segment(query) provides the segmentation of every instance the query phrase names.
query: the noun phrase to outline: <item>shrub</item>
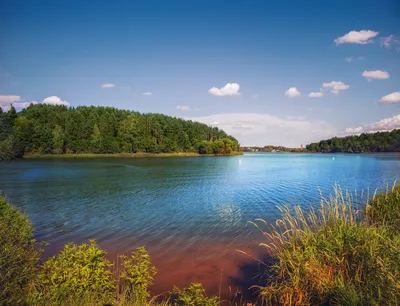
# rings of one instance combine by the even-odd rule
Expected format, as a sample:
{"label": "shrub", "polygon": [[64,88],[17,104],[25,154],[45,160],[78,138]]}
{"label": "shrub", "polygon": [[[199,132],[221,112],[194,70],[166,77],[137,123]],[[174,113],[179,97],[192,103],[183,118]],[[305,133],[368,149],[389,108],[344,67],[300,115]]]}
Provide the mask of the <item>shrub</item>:
{"label": "shrub", "polygon": [[218,297],[207,297],[206,293],[204,289],[200,283],[192,283],[189,287],[182,290],[176,287],[174,287],[170,294],[170,301],[171,305],[176,306],[219,306],[219,301]]}
{"label": "shrub", "polygon": [[140,247],[128,257],[124,255],[120,256],[122,260],[122,268],[120,276],[120,284],[124,298],[124,299],[132,302],[139,303],[139,305],[143,305],[147,301],[150,296],[149,287],[152,283],[156,272],[155,266],[151,266],[151,261],[150,256],[147,252],[144,247]]}
{"label": "shrub", "polygon": [[54,305],[76,305],[77,301],[81,304],[100,305],[108,303],[114,299],[116,282],[111,277],[112,274],[109,268],[113,265],[105,258],[105,252],[99,248],[94,240],[90,240],[89,244],[85,244],[78,245],[71,243],[66,244],[63,250],[57,255],[47,260],[39,272],[36,288],[36,292],[32,295],[30,301],[33,304]]}
{"label": "shrub", "polygon": [[[352,208],[350,195],[344,196],[340,189],[335,189],[335,195],[321,201],[321,207],[318,213],[313,210],[306,215],[299,206],[292,210],[287,207],[282,208],[283,217],[277,221],[275,226],[268,225],[268,231],[263,232],[268,241],[261,246],[265,246],[278,261],[266,270],[270,277],[267,286],[259,287],[261,295],[265,302],[276,305],[397,305],[400,301],[400,241],[399,236],[393,238],[389,228],[369,224],[367,218]],[[380,205],[386,205],[383,201]]]}
{"label": "shrub", "polygon": [[29,286],[35,275],[35,271],[39,258],[39,251],[35,251],[35,241],[33,236],[33,232],[31,224],[24,214],[7,202],[5,198],[0,195],[0,301],[7,305],[22,303],[24,302],[28,292]]}

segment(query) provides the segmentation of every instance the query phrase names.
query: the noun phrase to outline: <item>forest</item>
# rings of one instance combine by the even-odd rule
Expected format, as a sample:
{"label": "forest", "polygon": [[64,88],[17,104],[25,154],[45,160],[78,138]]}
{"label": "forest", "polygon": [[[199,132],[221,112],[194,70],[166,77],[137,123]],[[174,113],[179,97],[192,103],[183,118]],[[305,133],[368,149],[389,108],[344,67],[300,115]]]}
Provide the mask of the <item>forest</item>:
{"label": "forest", "polygon": [[341,138],[335,137],[327,140],[323,140],[317,143],[312,143],[306,146],[306,150],[310,152],[335,153],[358,153],[391,152],[400,152],[400,129],[399,129],[388,132],[364,133],[360,135],[354,135]]}
{"label": "forest", "polygon": [[120,153],[134,153],[138,152],[153,153],[195,152],[201,154],[227,155],[239,150],[238,140],[216,127],[211,127],[201,123],[154,113],[143,114],[134,111],[117,109],[112,107],[90,106],[68,107],[60,105],[32,104],[18,113],[12,105],[9,111],[5,112],[0,108],[0,160],[21,157],[25,154],[58,154],[101,153],[105,154]]}

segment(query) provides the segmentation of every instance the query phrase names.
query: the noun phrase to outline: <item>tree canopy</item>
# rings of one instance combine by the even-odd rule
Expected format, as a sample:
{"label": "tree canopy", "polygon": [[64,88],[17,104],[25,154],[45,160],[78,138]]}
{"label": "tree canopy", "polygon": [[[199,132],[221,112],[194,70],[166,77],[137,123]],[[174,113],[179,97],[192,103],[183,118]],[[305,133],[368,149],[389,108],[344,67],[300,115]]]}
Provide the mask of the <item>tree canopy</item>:
{"label": "tree canopy", "polygon": [[184,152],[197,152],[201,154],[228,154],[239,149],[238,141],[233,137],[228,135],[222,130],[216,127],[211,127],[201,123],[174,117],[153,113],[144,114],[133,111],[117,109],[112,107],[90,106],[68,107],[60,105],[34,104],[17,113],[13,107],[7,112],[0,112],[0,159],[22,156],[26,153],[51,154],[76,153],[109,153],[134,152],[157,153]]}
{"label": "tree canopy", "polygon": [[333,153],[343,152],[350,153],[358,153],[381,152],[400,152],[400,129],[399,129],[388,132],[364,133],[358,136],[354,135],[341,138],[335,137],[327,140],[323,140],[317,143],[312,143],[306,146],[307,150],[312,152]]}

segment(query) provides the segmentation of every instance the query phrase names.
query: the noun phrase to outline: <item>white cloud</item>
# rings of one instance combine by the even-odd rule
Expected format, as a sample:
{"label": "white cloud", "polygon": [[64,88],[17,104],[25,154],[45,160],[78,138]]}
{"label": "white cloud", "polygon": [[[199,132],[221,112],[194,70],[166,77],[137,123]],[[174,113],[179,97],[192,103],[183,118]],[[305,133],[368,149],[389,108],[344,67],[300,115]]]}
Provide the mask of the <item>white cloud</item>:
{"label": "white cloud", "polygon": [[1,104],[16,102],[21,100],[20,96],[12,95],[0,95],[0,104]]}
{"label": "white cloud", "polygon": [[360,56],[356,57],[351,57],[345,58],[345,61],[349,63],[351,63],[358,60],[363,60],[364,58],[364,56]]}
{"label": "white cloud", "polygon": [[395,115],[395,116],[383,119],[379,121],[372,123],[368,125],[362,126],[355,128],[346,128],[343,134],[352,134],[371,133],[387,131],[391,131],[395,129],[400,129],[400,115]]}
{"label": "white cloud", "polygon": [[101,87],[102,88],[113,88],[117,85],[110,83],[104,83],[106,84],[102,84]]}
{"label": "white cloud", "polygon": [[350,86],[345,84],[344,82],[338,81],[332,81],[329,83],[324,83],[322,84],[324,88],[331,88],[331,90],[335,95],[339,94],[339,91],[345,90],[349,88]]}
{"label": "white cloud", "polygon": [[386,104],[399,103],[400,101],[400,92],[394,92],[385,96],[380,99],[380,102]]}
{"label": "white cloud", "polygon": [[371,71],[369,71],[365,70],[362,75],[364,77],[368,79],[368,80],[377,79],[388,79],[390,76],[388,72],[379,70]]}
{"label": "white cloud", "polygon": [[289,97],[290,98],[300,97],[301,95],[301,94],[297,89],[296,87],[292,87],[290,88],[285,92],[285,96]]}
{"label": "white cloud", "polygon": [[61,100],[59,97],[55,96],[50,96],[46,98],[42,101],[43,104],[56,105],[62,105],[69,106],[70,104],[66,101]]}
{"label": "white cloud", "polygon": [[350,134],[361,134],[363,131],[363,127],[359,127],[355,128],[347,128],[345,129],[345,133]]}
{"label": "white cloud", "polygon": [[[28,107],[32,104],[41,104],[39,103],[41,102],[34,101],[22,101],[20,96],[0,96],[0,106],[3,110],[8,111],[10,108],[11,103],[16,109],[23,109]],[[56,105],[62,105],[69,106],[69,102],[61,100],[59,97],[55,96],[50,96],[44,99],[41,103],[45,104]]]}
{"label": "white cloud", "polygon": [[236,83],[227,83],[224,87],[220,88],[212,87],[208,92],[213,95],[218,96],[233,96],[240,95],[239,91],[240,87],[240,85]]}
{"label": "white cloud", "polygon": [[337,134],[337,130],[329,123],[322,121],[311,121],[301,117],[279,117],[267,114],[247,113],[228,113],[226,114],[221,114],[199,117],[186,118],[204,123],[208,125],[217,126],[237,138],[242,145],[283,145],[293,147],[300,147],[301,144],[305,144],[327,138],[332,137]]}
{"label": "white cloud", "polygon": [[400,53],[400,38],[396,37],[393,35],[389,35],[389,36],[381,38],[380,43],[381,47],[385,47],[389,49],[391,49],[392,46],[395,46],[397,51],[399,51]]}
{"label": "white cloud", "polygon": [[152,94],[152,92],[143,92],[142,95],[145,96],[151,96]]}
{"label": "white cloud", "polygon": [[322,90],[318,92],[311,92],[308,96],[312,98],[319,98],[323,96],[324,94],[322,91]]}
{"label": "white cloud", "polygon": [[337,45],[345,43],[366,44],[371,43],[374,41],[371,39],[375,37],[380,33],[369,30],[362,30],[360,31],[351,31],[343,36],[336,38],[334,41]]}
{"label": "white cloud", "polygon": [[192,109],[190,107],[185,105],[181,106],[178,105],[176,108],[183,111],[188,111]]}

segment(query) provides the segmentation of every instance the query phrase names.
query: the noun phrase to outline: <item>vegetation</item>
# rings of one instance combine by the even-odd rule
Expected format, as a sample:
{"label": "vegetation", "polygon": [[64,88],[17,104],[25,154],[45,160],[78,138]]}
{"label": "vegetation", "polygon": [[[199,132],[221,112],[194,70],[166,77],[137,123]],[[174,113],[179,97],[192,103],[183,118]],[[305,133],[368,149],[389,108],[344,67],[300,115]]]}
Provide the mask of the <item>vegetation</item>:
{"label": "vegetation", "polygon": [[[269,277],[266,286],[259,287],[261,297],[267,304],[280,305],[398,305],[400,301],[400,234],[393,230],[400,220],[390,215],[398,216],[400,205],[400,187],[395,187],[389,192],[375,197],[367,206],[366,212],[355,210],[349,194],[343,195],[340,189],[335,189],[335,195],[321,201],[321,208],[319,212],[312,210],[307,215],[299,206],[292,210],[287,207],[282,208],[283,217],[276,222],[276,226],[267,225],[268,230],[263,232],[267,240],[263,245],[275,259],[275,263],[267,267],[267,272]],[[260,228],[265,222],[259,220],[256,225]]]}
{"label": "vegetation", "polygon": [[30,221],[17,209],[7,202],[5,198],[0,196],[0,304],[12,305],[23,302],[28,293],[29,287],[35,276],[36,268],[38,264],[40,252],[35,249],[35,241],[33,237],[33,232]]}
{"label": "vegetation", "polygon": [[205,291],[199,283],[192,283],[189,287],[181,290],[175,286],[171,292],[171,301],[173,306],[219,306],[219,299],[216,297],[207,297]]}
{"label": "vegetation", "polygon": [[242,147],[239,149],[243,152],[304,152],[304,150],[302,147],[298,148],[289,148],[281,146],[277,146],[267,145],[269,146],[259,147],[255,146],[247,147]]}
{"label": "vegetation", "polygon": [[57,105],[33,104],[18,113],[12,106],[8,112],[0,112],[0,160],[23,156],[25,154],[61,154],[98,153],[109,154],[122,152],[127,153],[164,153],[187,152],[206,154],[227,155],[240,150],[237,140],[216,127],[210,127],[204,124],[158,114],[142,114],[132,111],[118,109],[110,107],[81,106],[76,108]]}
{"label": "vegetation", "polygon": [[351,153],[387,152],[400,152],[400,129],[389,132],[365,133],[358,136],[349,136],[342,138],[335,137],[330,139],[321,141],[318,143],[312,143],[306,146],[306,149],[311,152],[334,153],[342,152]]}

